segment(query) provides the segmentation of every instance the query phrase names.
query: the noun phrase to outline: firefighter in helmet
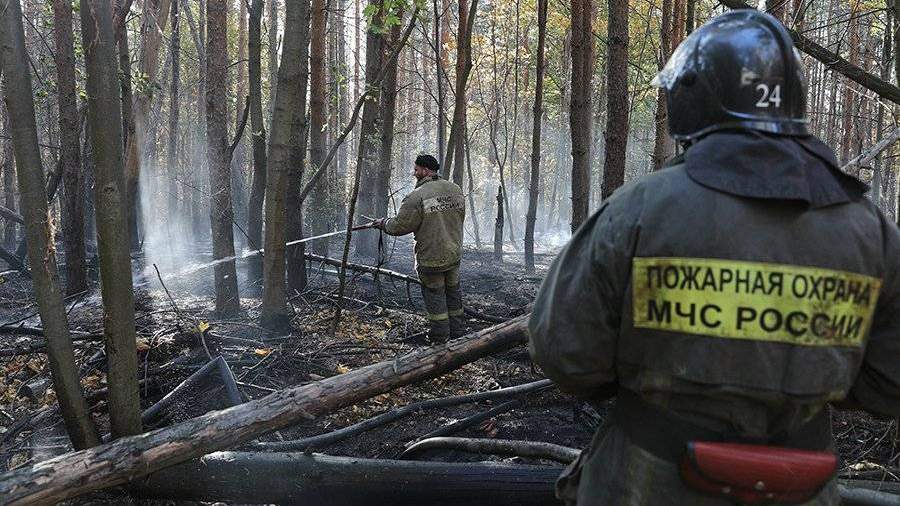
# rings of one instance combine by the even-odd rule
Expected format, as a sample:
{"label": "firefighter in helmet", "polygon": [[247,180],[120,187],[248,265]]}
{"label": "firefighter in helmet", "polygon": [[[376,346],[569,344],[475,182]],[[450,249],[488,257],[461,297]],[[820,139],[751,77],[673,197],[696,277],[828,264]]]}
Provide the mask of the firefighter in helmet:
{"label": "firefighter in helmet", "polygon": [[610,418],[557,484],[557,495],[570,505],[723,505],[743,503],[838,505],[829,404],[842,404],[895,418],[900,412],[900,232],[865,196],[865,184],[841,172],[831,149],[807,132],[806,90],[800,58],[786,29],[773,17],[755,10],[738,10],[717,17],[689,35],[654,81],[666,93],[670,132],[685,149],[664,168],[616,191],[579,229],[554,262],[540,290],[529,323],[531,356],[563,390],[594,402],[616,396]]}

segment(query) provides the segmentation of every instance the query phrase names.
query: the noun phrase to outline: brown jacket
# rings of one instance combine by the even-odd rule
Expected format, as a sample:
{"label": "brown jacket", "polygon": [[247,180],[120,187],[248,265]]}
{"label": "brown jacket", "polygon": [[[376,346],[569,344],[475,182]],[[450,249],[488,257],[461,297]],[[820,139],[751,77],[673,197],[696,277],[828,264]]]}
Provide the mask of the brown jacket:
{"label": "brown jacket", "polygon": [[440,271],[456,266],[460,263],[465,207],[463,193],[459,186],[438,176],[418,181],[415,189],[403,199],[400,210],[396,216],[386,221],[384,227],[386,233],[397,236],[413,233],[415,238],[415,248],[416,264],[417,269]]}

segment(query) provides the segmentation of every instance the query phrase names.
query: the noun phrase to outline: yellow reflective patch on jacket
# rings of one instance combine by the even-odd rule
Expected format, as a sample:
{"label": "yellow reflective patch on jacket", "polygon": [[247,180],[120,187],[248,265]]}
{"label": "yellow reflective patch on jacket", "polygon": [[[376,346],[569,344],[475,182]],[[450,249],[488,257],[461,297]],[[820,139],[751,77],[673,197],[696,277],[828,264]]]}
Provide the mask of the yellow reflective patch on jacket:
{"label": "yellow reflective patch on jacket", "polygon": [[694,258],[638,257],[633,259],[632,279],[634,327],[655,329],[725,338],[788,343],[809,346],[861,346],[870,328],[881,285],[881,279],[849,272],[782,264]]}

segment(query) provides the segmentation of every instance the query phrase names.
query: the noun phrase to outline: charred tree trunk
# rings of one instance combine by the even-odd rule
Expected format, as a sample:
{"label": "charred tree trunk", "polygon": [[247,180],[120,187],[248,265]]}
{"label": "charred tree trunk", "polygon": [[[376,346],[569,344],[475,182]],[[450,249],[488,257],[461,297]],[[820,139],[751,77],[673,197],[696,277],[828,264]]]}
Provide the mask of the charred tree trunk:
{"label": "charred tree trunk", "polygon": [[286,328],[290,321],[287,311],[285,293],[286,196],[290,179],[291,137],[294,116],[300,105],[296,103],[301,80],[305,78],[301,71],[301,61],[309,24],[309,0],[302,0],[287,3],[285,23],[286,28],[281,62],[278,71],[278,79],[274,102],[272,125],[268,151],[265,204],[265,254],[263,259],[264,273],[264,288],[260,322],[267,327]]}
{"label": "charred tree trunk", "polygon": [[[340,505],[361,504],[389,504],[393,506],[415,506],[429,504],[464,504],[468,506],[495,506],[499,505],[538,506],[555,505],[553,486],[560,473],[560,467],[513,464],[462,462],[457,463],[339,457],[317,454],[289,453],[220,452],[152,474],[146,483],[140,485],[141,494],[151,497],[204,501],[227,501],[235,503],[318,504]],[[249,488],[241,477],[249,475],[254,477],[254,486]]]}
{"label": "charred tree trunk", "polygon": [[103,305],[105,310],[105,342],[108,361],[109,406],[113,437],[120,437],[141,432],[140,407],[137,377],[137,355],[135,337],[134,302],[129,247],[129,230],[127,226],[122,132],[119,127],[121,114],[117,82],[111,15],[104,0],[88,0],[81,3],[82,36],[87,70],[88,113],[95,168],[95,203]]}
{"label": "charred tree trunk", "polygon": [[602,198],[606,199],[624,183],[624,176],[628,129],[628,116],[629,110],[628,97],[628,4],[627,0],[608,0],[608,38],[609,50],[607,74],[607,120],[605,136],[605,155],[602,188]]}
{"label": "charred tree trunk", "polygon": [[594,54],[592,28],[591,22],[593,15],[592,0],[571,0],[572,35],[571,40],[572,69],[571,82],[570,122],[572,145],[572,176],[571,181],[572,209],[571,230],[574,232],[588,216],[590,188],[590,150],[592,126],[592,100],[591,96]]}
{"label": "charred tree trunk", "polygon": [[59,97],[60,163],[64,185],[62,217],[64,241],[66,257],[66,293],[71,294],[83,292],[88,288],[85,254],[84,228],[83,182],[80,157],[80,124],[76,101],[74,52],[72,22],[72,6],[69,0],[53,0],[54,21],[55,57],[58,77],[57,82]]}
{"label": "charred tree trunk", "polygon": [[[179,463],[251,440],[264,433],[271,432],[361,401],[402,386],[439,376],[485,356],[509,349],[526,341],[527,315],[454,341],[450,344],[435,346],[313,383],[273,393],[264,398],[215,412],[139,436],[107,444],[93,450],[70,453],[50,461],[19,469],[0,476],[0,496],[10,504],[25,504],[57,501],[102,488],[113,486]],[[288,2],[288,17],[295,2]]]}
{"label": "charred tree trunk", "polygon": [[[325,42],[327,30],[327,9],[326,0],[313,0],[310,27],[309,71],[310,75],[310,127],[309,138],[311,166],[315,169],[321,165],[326,155],[326,109]],[[312,235],[319,235],[330,231],[331,226],[328,219],[328,208],[331,197],[329,193],[330,183],[327,173],[316,185],[310,195],[310,205],[308,209],[308,218],[310,222]],[[314,252],[327,256],[329,245],[328,238],[314,242],[312,246]]]}
{"label": "charred tree trunk", "polygon": [[[252,180],[248,211],[248,234],[251,249],[258,249],[262,247],[263,204],[266,186],[266,132],[262,110],[261,65],[261,23],[264,0],[252,0],[248,28],[248,67],[251,129],[253,163]],[[261,279],[263,274],[262,257],[257,255],[249,259],[249,278],[253,280]]]}
{"label": "charred tree trunk", "polygon": [[46,194],[46,190],[39,149],[32,91],[31,72],[27,62],[21,7],[18,0],[10,0],[0,12],[0,69],[2,73],[5,100],[10,116],[14,121],[10,126],[18,169],[18,182],[21,191],[29,258],[34,290],[46,339],[52,379],[68,434],[75,448],[82,449],[98,444],[98,437],[81,390],[63,299],[60,290]]}
{"label": "charred tree trunk", "polygon": [[548,0],[538,0],[537,6],[538,24],[538,42],[536,58],[536,75],[535,96],[533,110],[531,169],[529,189],[529,199],[524,240],[526,273],[535,273],[534,254],[534,234],[537,212],[540,180],[541,138],[541,131],[543,112],[543,83],[545,67],[544,57],[548,4]]}
{"label": "charred tree trunk", "polygon": [[[228,117],[226,95],[227,69],[227,0],[207,0],[207,75],[208,83],[206,99],[207,137],[207,155],[209,167],[209,183],[211,196],[210,217],[214,259],[233,257],[235,253],[232,224],[234,218],[231,195],[231,180],[229,144],[227,138]],[[235,262],[231,260],[214,266],[216,301],[216,310],[219,315],[228,316],[237,314],[240,309]]]}

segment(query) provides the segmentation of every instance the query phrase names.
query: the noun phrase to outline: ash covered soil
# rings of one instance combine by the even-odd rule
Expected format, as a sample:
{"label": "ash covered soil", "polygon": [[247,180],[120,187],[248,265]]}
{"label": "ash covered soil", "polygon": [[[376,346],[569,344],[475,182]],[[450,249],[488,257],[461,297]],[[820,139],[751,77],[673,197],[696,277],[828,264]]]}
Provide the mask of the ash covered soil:
{"label": "ash covered soil", "polygon": [[[158,280],[151,259],[136,258],[135,293],[142,409],[149,408],[212,358],[221,354],[230,367],[245,399],[258,399],[273,391],[340,374],[427,346],[424,334],[426,327],[419,287],[401,281],[348,271],[343,316],[336,333],[331,332],[338,281],[334,267],[314,262],[308,264],[308,288],[290,299],[293,317],[289,333],[272,333],[258,326],[261,289],[258,283],[246,280],[246,261],[238,262],[242,316],[224,321],[214,315],[211,268],[184,274],[210,258],[198,258],[158,267],[171,299]],[[40,327],[28,280],[13,274],[0,287],[0,340],[0,471],[20,468],[71,450],[51,389],[44,390],[49,373],[46,355],[39,352],[40,338],[9,327]],[[330,432],[401,406],[428,399],[485,391],[531,382],[543,378],[532,366],[524,346],[478,360],[441,377],[394,390],[327,416],[259,437],[259,441],[284,441]],[[525,395],[518,406],[454,435],[458,436],[540,441],[578,448],[586,445],[605,414],[552,389]],[[460,277],[465,305],[476,313],[468,318],[469,329],[475,331],[494,325],[485,319],[504,320],[526,313],[553,254],[539,252],[537,274],[526,275],[520,252],[508,251],[504,263],[495,262],[488,251],[469,249],[464,254]],[[843,475],[873,480],[898,481],[899,440],[896,421],[881,421],[861,413],[835,412],[834,423]],[[505,403],[509,398],[419,412],[314,451],[333,455],[396,459],[409,443],[434,430]],[[102,334],[102,306],[97,288],[92,292],[68,298],[70,328],[82,334],[76,344],[76,356],[91,409],[100,430],[108,433],[103,347],[97,336]],[[213,375],[179,395],[178,399],[144,427],[150,429],[181,421],[230,405],[223,384]],[[381,267],[414,276],[410,241],[386,241]],[[484,461],[560,465],[551,461],[468,454],[462,452],[430,450],[417,458],[435,461]],[[151,503],[129,497],[123,490],[111,490],[72,500],[71,504]],[[371,265],[379,263],[370,258],[350,258],[354,262]]]}

